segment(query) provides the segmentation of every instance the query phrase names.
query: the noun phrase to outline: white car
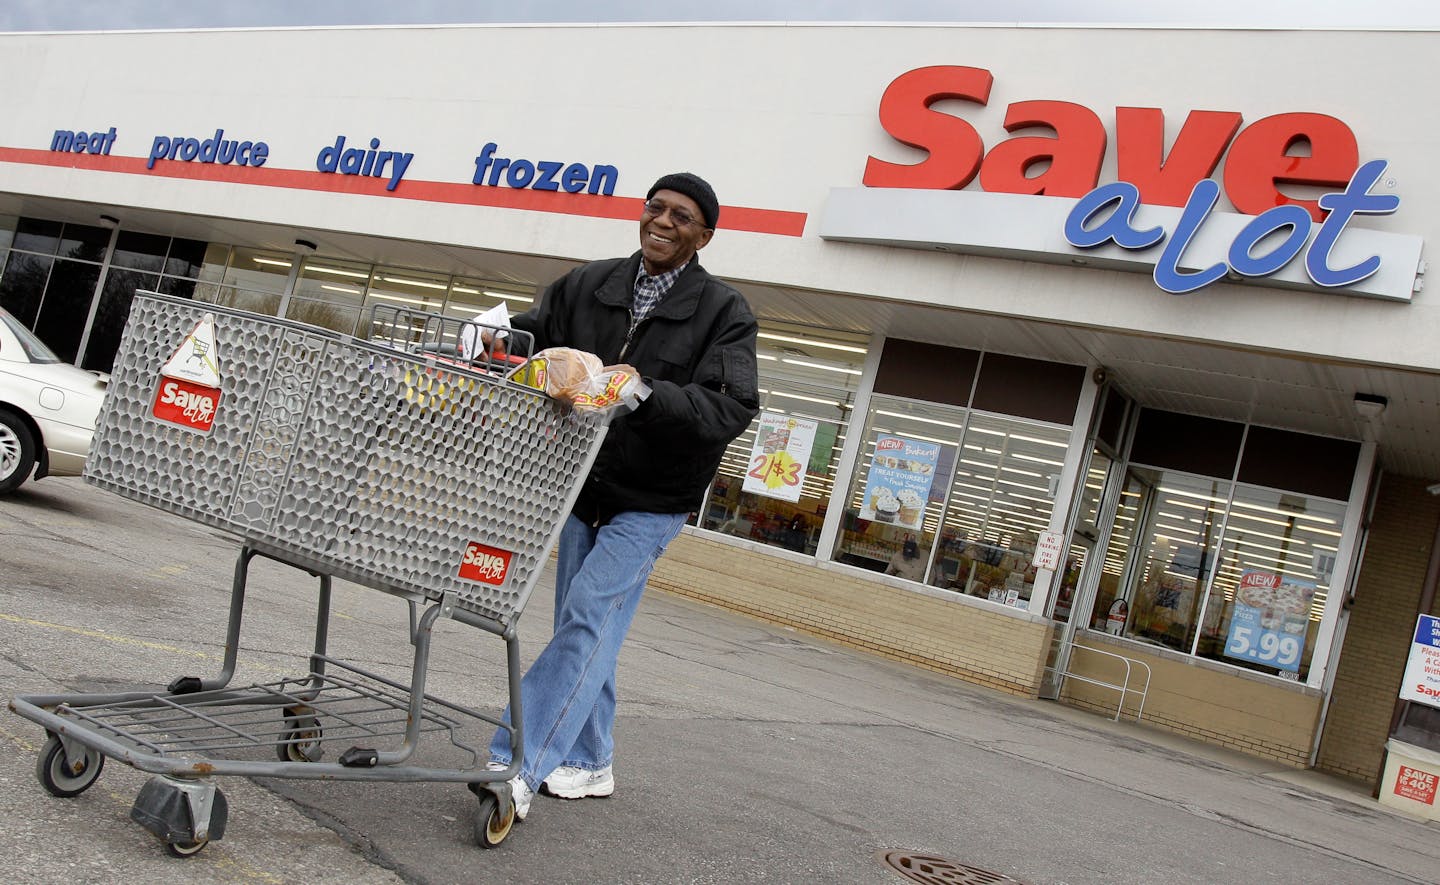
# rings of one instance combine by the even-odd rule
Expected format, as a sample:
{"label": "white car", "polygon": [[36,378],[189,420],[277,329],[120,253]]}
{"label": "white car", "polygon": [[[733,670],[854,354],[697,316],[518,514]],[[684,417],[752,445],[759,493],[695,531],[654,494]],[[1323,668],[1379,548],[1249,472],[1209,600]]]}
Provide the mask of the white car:
{"label": "white car", "polygon": [[106,375],[80,369],[63,361],[11,315],[0,308],[0,495],[12,492],[33,475],[37,479],[47,476],[76,476],[82,473],[108,380]]}

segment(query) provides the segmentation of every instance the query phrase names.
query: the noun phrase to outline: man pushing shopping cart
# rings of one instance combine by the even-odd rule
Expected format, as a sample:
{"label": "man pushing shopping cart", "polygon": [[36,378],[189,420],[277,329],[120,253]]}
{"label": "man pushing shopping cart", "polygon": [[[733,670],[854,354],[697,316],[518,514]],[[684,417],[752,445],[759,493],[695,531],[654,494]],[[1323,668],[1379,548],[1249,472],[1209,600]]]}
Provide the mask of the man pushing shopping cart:
{"label": "man pushing shopping cart", "polygon": [[[522,678],[523,752],[511,783],[517,817],[525,818],[536,790],[566,799],[607,796],[615,790],[613,734],[616,660],[655,561],[701,502],[728,445],[748,427],[758,411],[756,321],[743,295],[702,268],[697,254],[713,238],[721,209],[711,185],[691,172],[661,176],[648,191],[639,221],[640,250],[628,257],[599,261],[578,268],[551,284],[533,309],[510,320],[513,326],[534,335],[536,349],[575,348],[642,380],[650,391],[632,412],[612,417],[607,436],[559,538],[553,637]],[[516,770],[508,732],[500,730],[490,747],[492,769]]]}

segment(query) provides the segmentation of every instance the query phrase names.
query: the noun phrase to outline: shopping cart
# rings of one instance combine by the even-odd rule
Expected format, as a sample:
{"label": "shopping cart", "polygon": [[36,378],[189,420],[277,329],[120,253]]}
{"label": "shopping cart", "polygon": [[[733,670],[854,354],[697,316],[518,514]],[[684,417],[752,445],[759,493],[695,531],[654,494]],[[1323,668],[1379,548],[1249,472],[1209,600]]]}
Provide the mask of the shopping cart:
{"label": "shopping cart", "polygon": [[[517,623],[606,432],[604,416],[573,411],[511,377],[533,345],[525,334],[491,335],[497,349],[466,358],[438,350],[463,332],[461,320],[432,314],[372,312],[365,340],[293,322],[142,292],[134,299],[84,477],[99,487],[233,534],[241,541],[232,584],[223,665],[214,678],[182,676],[160,689],[16,697],[9,708],[48,730],[36,771],[53,796],[76,796],[95,783],[108,756],[157,776],[145,784],[130,814],[179,856],[190,856],[224,833],[228,805],[210,778],[227,775],[337,780],[463,783],[480,798],[474,832],[480,845],[493,848],[509,834],[515,815],[508,785],[523,760]],[[319,578],[314,640],[306,673],[261,684],[233,687],[249,565],[256,556],[286,564]],[[392,594],[408,603],[413,662],[408,685],[327,655],[331,581],[337,577]],[[477,627],[505,640],[511,720],[434,697],[425,690],[433,627],[440,617]],[[449,739],[458,768],[421,767],[413,762],[422,735],[438,732]],[[486,745],[468,734],[497,727],[508,731],[515,761],[504,771],[488,771]],[[206,362],[210,376],[182,377],[194,362]]]}

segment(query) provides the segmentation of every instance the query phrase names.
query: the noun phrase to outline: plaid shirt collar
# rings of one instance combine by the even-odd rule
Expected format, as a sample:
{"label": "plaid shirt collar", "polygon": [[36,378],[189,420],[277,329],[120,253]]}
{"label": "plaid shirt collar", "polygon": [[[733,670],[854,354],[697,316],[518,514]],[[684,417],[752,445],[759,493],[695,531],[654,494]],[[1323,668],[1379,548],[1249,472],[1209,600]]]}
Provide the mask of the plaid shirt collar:
{"label": "plaid shirt collar", "polygon": [[662,300],[688,265],[689,261],[678,267],[653,276],[647,273],[642,259],[635,279],[634,294],[631,311],[633,323],[637,323],[648,315]]}

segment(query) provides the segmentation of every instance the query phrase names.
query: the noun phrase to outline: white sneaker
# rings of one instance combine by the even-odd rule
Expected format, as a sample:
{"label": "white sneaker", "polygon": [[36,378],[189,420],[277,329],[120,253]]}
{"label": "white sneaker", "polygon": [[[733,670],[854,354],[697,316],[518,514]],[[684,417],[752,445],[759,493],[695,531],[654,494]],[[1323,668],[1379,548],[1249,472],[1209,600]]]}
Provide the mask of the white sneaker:
{"label": "white sneaker", "polygon": [[517,776],[509,782],[512,792],[512,799],[515,809],[516,818],[523,821],[528,813],[534,794],[532,790],[521,776]]}
{"label": "white sneaker", "polygon": [[[522,776],[518,775],[507,782],[510,786],[516,818],[523,821],[528,813],[534,794]],[[492,761],[486,764],[487,770],[494,771],[503,771],[507,769],[508,765]]]}
{"label": "white sneaker", "polygon": [[615,784],[611,765],[598,770],[591,770],[570,766],[561,766],[545,779],[541,789],[549,795],[567,799],[577,799],[589,797],[608,797],[614,792]]}

